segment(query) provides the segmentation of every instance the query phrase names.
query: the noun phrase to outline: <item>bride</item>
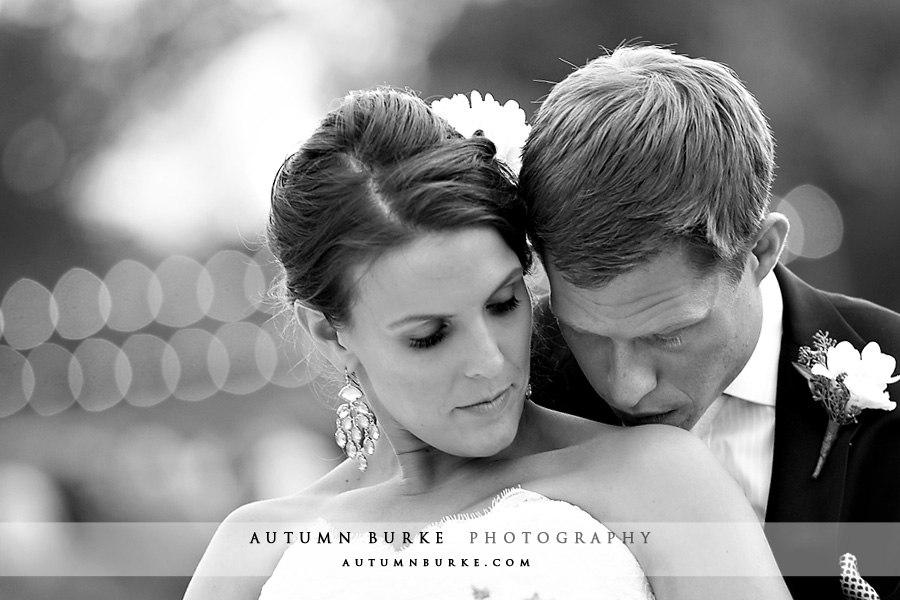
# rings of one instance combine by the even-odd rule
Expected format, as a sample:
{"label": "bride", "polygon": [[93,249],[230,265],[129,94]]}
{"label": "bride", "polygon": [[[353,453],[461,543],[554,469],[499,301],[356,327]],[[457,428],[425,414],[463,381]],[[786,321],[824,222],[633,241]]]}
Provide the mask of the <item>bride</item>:
{"label": "bride", "polygon": [[626,429],[591,422],[538,407],[528,399],[531,302],[524,278],[532,260],[525,234],[525,210],[517,195],[513,174],[497,156],[494,143],[482,135],[463,137],[414,94],[381,88],[349,95],[276,174],[272,195],[268,242],[283,268],[283,294],[304,331],[342,376],[336,437],[349,458],[312,486],[292,496],[249,504],[233,512],[217,531],[188,588],[185,599],[286,599],[360,596],[364,598],[660,598],[788,598],[755,515],[737,487],[699,441],[677,428],[651,425]]}

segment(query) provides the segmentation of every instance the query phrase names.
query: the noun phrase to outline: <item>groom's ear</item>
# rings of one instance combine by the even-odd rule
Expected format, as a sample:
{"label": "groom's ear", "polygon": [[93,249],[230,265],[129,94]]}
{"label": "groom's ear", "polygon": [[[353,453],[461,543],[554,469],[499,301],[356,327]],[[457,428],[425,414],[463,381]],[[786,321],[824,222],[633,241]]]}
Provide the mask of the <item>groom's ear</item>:
{"label": "groom's ear", "polygon": [[296,301],[294,307],[296,317],[301,327],[313,342],[317,350],[322,353],[340,372],[346,369],[353,370],[356,362],[354,353],[342,343],[340,332],[322,312],[305,306]]}
{"label": "groom's ear", "polygon": [[757,285],[769,274],[778,261],[785,246],[790,226],[788,219],[783,214],[772,212],[765,217],[754,246],[751,250],[754,260],[752,266],[752,274]]}

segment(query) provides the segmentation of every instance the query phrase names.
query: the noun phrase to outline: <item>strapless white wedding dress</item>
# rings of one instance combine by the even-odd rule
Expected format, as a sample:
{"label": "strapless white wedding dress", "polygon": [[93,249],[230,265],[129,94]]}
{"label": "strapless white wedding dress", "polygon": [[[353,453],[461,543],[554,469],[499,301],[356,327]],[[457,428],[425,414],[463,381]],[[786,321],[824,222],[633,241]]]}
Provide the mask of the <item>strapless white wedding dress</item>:
{"label": "strapless white wedding dress", "polygon": [[410,536],[413,543],[399,549],[384,540],[384,531],[360,533],[340,537],[341,532],[322,520],[313,523],[308,536],[288,547],[262,591],[260,600],[340,599],[387,600],[437,599],[444,600],[579,600],[583,599],[654,600],[649,582],[627,544],[642,542],[639,532],[619,537],[579,507],[516,487],[499,495],[487,511],[475,514],[448,517]]}

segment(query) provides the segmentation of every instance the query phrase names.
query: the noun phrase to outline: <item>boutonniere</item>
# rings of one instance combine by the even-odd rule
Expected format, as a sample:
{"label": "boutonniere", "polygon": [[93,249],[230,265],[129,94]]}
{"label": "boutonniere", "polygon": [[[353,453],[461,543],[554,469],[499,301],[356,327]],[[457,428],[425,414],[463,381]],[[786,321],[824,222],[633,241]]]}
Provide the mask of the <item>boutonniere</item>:
{"label": "boutonniere", "polygon": [[798,361],[793,364],[807,380],[814,400],[822,403],[828,414],[829,420],[817,463],[812,476],[815,480],[820,473],[840,426],[857,421],[856,417],[865,409],[870,408],[885,410],[894,410],[897,404],[891,401],[885,386],[900,380],[900,375],[892,376],[896,363],[895,358],[881,352],[880,346],[874,342],[869,342],[860,353],[850,342],[844,341],[838,343],[825,332],[819,331],[813,336],[813,347],[804,346],[800,348]]}

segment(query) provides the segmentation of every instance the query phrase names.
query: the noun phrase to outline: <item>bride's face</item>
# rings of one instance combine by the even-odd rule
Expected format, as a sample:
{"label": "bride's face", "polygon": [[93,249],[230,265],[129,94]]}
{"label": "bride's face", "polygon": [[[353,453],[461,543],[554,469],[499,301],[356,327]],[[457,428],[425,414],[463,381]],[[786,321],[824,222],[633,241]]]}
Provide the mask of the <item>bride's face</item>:
{"label": "bride's face", "polygon": [[531,305],[518,258],[494,229],[479,227],[454,232],[427,234],[379,258],[358,277],[356,301],[351,310],[351,324],[339,333],[339,340],[358,360],[357,372],[383,426],[398,453],[424,444],[457,456],[490,456],[507,447],[516,435],[528,379],[531,325]]}

